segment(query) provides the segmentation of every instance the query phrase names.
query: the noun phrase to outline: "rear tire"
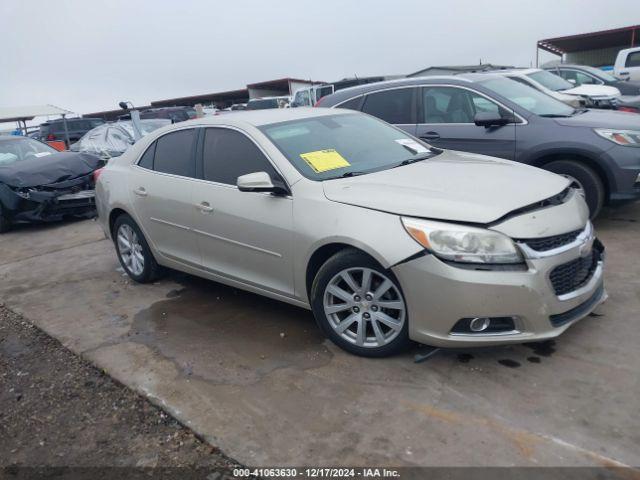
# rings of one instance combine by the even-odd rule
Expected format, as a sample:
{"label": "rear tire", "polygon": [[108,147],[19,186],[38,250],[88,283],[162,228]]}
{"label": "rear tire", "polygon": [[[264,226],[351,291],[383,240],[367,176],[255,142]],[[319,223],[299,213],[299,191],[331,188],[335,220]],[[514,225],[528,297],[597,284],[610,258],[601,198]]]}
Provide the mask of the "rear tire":
{"label": "rear tire", "polygon": [[11,228],[11,223],[9,219],[7,217],[3,206],[0,203],[0,233],[4,233],[10,230]]}
{"label": "rear tire", "polygon": [[155,259],[142,232],[134,220],[127,214],[121,214],[115,221],[113,229],[113,239],[115,246],[117,255],[121,265],[130,278],[139,283],[148,283],[158,279],[160,272],[160,268]]}
{"label": "rear tire", "polygon": [[315,276],[311,291],[311,305],[316,320],[323,333],[337,345],[348,352],[365,357],[385,357],[399,352],[405,349],[409,343],[407,307],[399,283],[392,272],[385,269],[369,256],[355,249],[346,249],[335,254],[324,263]]}
{"label": "rear tire", "polygon": [[547,164],[543,166],[544,169],[564,176],[572,181],[574,188],[582,189],[590,214],[590,218],[593,219],[598,215],[605,201],[605,189],[602,181],[598,174],[590,167],[580,162],[572,160],[559,160]]}

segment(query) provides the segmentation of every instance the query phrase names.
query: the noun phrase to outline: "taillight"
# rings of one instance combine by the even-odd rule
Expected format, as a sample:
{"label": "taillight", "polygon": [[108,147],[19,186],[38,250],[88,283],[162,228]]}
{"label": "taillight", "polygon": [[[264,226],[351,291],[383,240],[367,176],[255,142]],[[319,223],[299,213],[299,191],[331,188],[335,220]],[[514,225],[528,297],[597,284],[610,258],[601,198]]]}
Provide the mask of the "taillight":
{"label": "taillight", "polygon": [[56,139],[56,137],[52,134],[50,134],[52,133],[48,134],[46,138],[47,138],[47,141],[52,141]]}
{"label": "taillight", "polygon": [[98,169],[93,172],[93,179],[94,183],[97,183],[97,181],[100,175],[104,169],[104,167]]}
{"label": "taillight", "polygon": [[639,113],[640,111],[638,108],[632,107],[623,106],[619,106],[618,109],[620,111],[635,113]]}

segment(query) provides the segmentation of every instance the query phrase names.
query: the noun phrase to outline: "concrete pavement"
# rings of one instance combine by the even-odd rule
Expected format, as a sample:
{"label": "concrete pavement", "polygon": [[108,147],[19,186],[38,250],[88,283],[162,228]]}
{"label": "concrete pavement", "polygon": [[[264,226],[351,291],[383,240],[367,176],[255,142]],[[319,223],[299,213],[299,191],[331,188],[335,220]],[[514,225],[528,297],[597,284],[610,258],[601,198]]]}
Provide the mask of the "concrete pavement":
{"label": "concrete pavement", "polygon": [[0,237],[0,300],[126,385],[143,393],[234,459],[248,465],[436,465],[440,466],[493,465],[640,465],[640,348],[640,204],[606,211],[595,225],[609,254],[605,281],[611,298],[592,315],[573,327],[553,344],[442,352],[423,364],[412,363],[417,348],[401,356],[377,360],[354,357],[339,350],[320,336],[310,312],[222,285],[173,272],[152,286],[132,284],[121,272],[113,248],[94,221],[22,227]]}

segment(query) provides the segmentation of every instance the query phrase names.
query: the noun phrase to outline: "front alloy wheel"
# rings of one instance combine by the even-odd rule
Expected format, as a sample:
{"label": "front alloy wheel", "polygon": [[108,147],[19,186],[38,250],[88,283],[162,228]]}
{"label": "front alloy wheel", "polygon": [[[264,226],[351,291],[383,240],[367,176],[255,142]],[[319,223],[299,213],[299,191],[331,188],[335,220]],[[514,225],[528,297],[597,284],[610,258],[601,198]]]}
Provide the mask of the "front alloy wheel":
{"label": "front alloy wheel", "polygon": [[398,352],[408,344],[408,325],[406,304],[398,283],[392,272],[384,269],[373,259],[360,251],[349,249],[337,253],[320,268],[313,283],[311,298],[314,315],[323,332],[336,344],[349,352],[364,356],[376,357],[385,356]]}
{"label": "front alloy wheel", "polygon": [[405,319],[405,304],[399,292],[392,281],[383,274],[368,268],[349,268],[340,272],[331,279],[325,291],[324,304],[324,311],[333,330],[344,339],[360,347],[374,348],[386,346],[401,332]]}

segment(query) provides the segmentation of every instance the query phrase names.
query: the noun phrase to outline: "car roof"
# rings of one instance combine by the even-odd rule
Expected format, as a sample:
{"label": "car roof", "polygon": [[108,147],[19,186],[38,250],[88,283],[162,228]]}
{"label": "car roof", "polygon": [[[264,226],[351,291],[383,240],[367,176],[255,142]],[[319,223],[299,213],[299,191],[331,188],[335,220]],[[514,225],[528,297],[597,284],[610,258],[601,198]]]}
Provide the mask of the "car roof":
{"label": "car roof", "polygon": [[533,73],[541,71],[543,69],[533,68],[517,68],[515,69],[508,69],[496,71],[490,71],[486,72],[504,76],[511,74],[527,75]]}
{"label": "car roof", "polygon": [[464,86],[481,81],[485,81],[492,77],[495,78],[505,78],[493,72],[486,73],[466,73],[454,75],[445,75],[414,77],[404,78],[366,84],[342,89],[321,99],[320,106],[331,106],[361,95],[382,90],[410,86],[418,86],[426,84],[444,84]]}
{"label": "car roof", "polygon": [[[190,125],[196,126],[219,125],[249,125],[255,127],[294,120],[342,114],[352,114],[357,113],[351,110],[335,109],[328,109],[309,107],[301,107],[297,108],[291,108],[235,111],[237,112],[224,115],[208,116],[174,124],[173,126],[179,128]],[[167,131],[168,127],[164,127],[163,131]]]}
{"label": "car roof", "polygon": [[248,102],[252,102],[265,100],[282,99],[287,99],[290,97],[282,95],[284,96],[268,96],[257,98],[253,98],[248,100]]}
{"label": "car roof", "polygon": [[34,139],[20,135],[0,135],[0,142],[4,141],[20,139],[27,139],[34,140]]}

